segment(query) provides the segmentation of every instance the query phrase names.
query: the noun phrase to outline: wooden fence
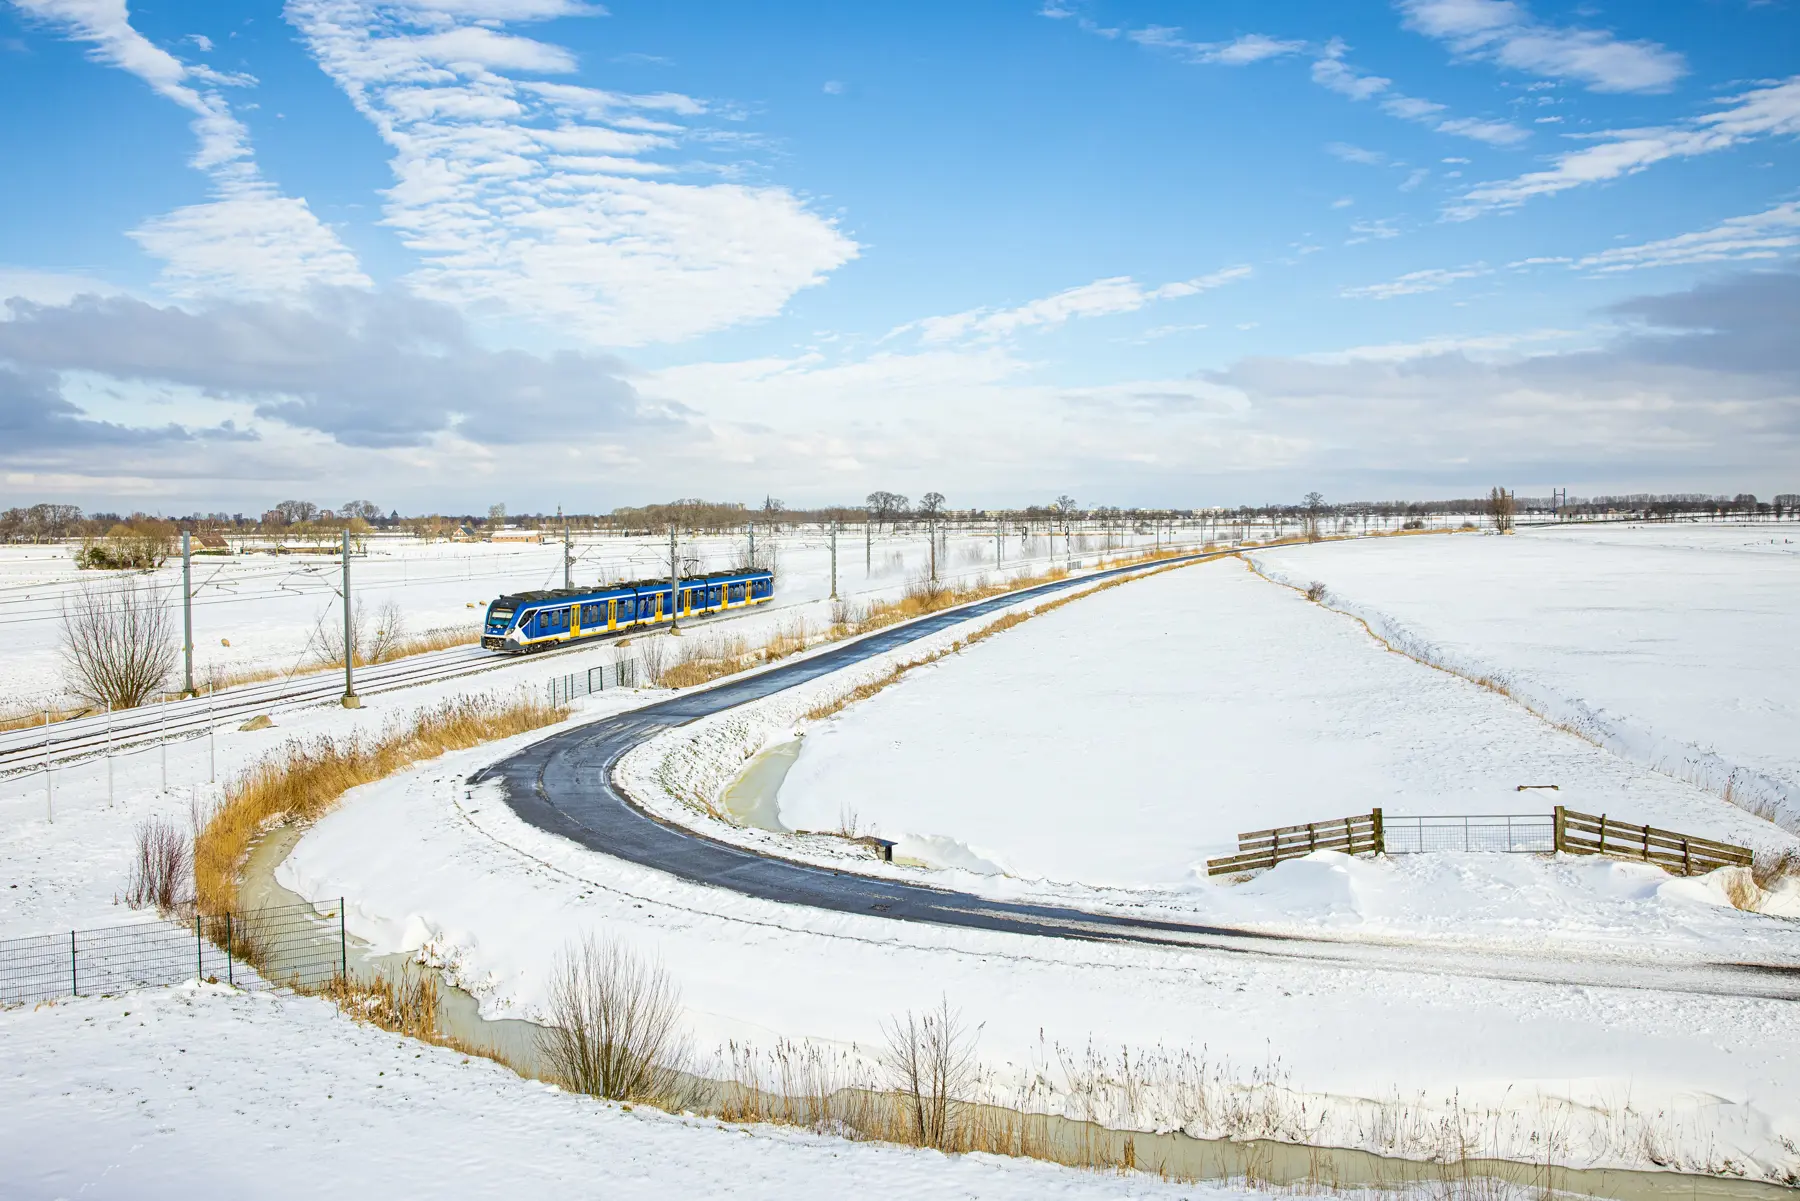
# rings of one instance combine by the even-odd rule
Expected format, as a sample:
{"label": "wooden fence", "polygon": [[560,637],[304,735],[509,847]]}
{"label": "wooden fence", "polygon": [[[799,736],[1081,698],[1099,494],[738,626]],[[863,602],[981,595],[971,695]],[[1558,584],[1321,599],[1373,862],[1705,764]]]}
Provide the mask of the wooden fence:
{"label": "wooden fence", "polygon": [[1384,849],[1381,809],[1375,809],[1370,813],[1327,821],[1240,834],[1238,854],[1208,861],[1208,876],[1251,871],[1269,868],[1282,861],[1302,857],[1318,850],[1339,850],[1349,854],[1366,852],[1379,853]]}
{"label": "wooden fence", "polygon": [[1571,854],[1597,854],[1654,863],[1675,874],[1686,876],[1703,874],[1724,866],[1752,864],[1752,852],[1744,847],[1685,834],[1622,822],[1606,816],[1580,813],[1558,806],[1555,811],[1556,848]]}
{"label": "wooden fence", "polygon": [[[1651,863],[1682,876],[1703,874],[1724,866],[1750,866],[1753,854],[1745,847],[1565,809],[1559,805],[1550,821],[1554,824],[1553,850],[1571,854],[1596,854]],[[1386,851],[1383,814],[1378,807],[1367,814],[1240,834],[1237,854],[1207,861],[1209,877],[1261,870],[1321,850],[1380,854]],[[1513,846],[1509,840],[1508,850],[1542,851],[1542,844]]]}

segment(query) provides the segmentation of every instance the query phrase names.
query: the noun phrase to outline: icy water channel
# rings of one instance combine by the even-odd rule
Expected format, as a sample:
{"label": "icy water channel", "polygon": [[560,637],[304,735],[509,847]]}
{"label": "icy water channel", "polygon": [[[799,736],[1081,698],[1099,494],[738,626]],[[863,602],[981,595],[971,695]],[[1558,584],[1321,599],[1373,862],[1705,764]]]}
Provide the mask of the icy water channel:
{"label": "icy water channel", "polygon": [[[1278,1186],[1388,1187],[1422,1183],[1430,1196],[1448,1180],[1471,1183],[1473,1195],[1490,1195],[1474,1178],[1502,1181],[1516,1189],[1543,1190],[1622,1201],[1672,1201],[1701,1198],[1723,1201],[1791,1201],[1796,1192],[1773,1184],[1661,1172],[1554,1168],[1496,1160],[1474,1160],[1446,1167],[1352,1150],[1314,1147],[1263,1140],[1198,1139],[1179,1132],[1127,1132],[1061,1116],[1033,1114],[1025,1119],[1033,1141],[1070,1162],[1133,1163],[1140,1170],[1201,1181],[1257,1180]],[[474,1048],[485,1048],[520,1074],[546,1079],[539,1050],[539,1025],[516,1019],[483,1019],[475,996],[451,984],[439,969],[418,965],[408,953],[378,954],[364,941],[348,937],[344,951],[351,974],[396,978],[407,971],[432,976],[438,988],[440,1029]],[[799,739],[761,752],[727,793],[727,807],[746,824],[781,831],[775,803],[780,784],[800,752]],[[312,904],[275,881],[275,872],[306,831],[300,826],[274,828],[251,848],[239,894],[247,909]],[[683,1074],[683,1085],[697,1111],[720,1112],[728,1098],[731,1084]],[[857,1099],[852,1089],[831,1096],[828,1106],[849,1111]],[[321,936],[337,942],[338,921],[319,918]]]}
{"label": "icy water channel", "polygon": [[740,825],[778,833],[792,833],[781,821],[779,814],[779,792],[787,774],[797,760],[803,743],[803,739],[794,739],[765,748],[751,759],[745,769],[723,794],[721,803],[731,819]]}

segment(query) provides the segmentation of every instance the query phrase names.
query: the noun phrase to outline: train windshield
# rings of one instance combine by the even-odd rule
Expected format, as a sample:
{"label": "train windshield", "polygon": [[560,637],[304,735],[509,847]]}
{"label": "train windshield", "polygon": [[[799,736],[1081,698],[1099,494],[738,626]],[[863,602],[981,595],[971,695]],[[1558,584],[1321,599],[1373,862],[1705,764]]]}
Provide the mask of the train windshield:
{"label": "train windshield", "polygon": [[496,609],[490,615],[490,621],[500,623],[509,622],[514,615],[515,610],[505,609]]}

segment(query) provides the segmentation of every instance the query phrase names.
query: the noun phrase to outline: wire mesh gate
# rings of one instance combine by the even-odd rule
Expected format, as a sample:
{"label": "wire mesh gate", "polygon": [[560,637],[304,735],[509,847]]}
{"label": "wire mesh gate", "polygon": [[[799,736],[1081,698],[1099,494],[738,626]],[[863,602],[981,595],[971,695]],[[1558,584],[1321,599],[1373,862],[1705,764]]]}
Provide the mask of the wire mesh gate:
{"label": "wire mesh gate", "polygon": [[[604,691],[607,687],[622,688],[634,687],[636,678],[636,661],[629,659],[622,659],[611,665],[601,664],[581,672],[553,678],[548,682],[549,702],[553,707],[573,699]],[[607,675],[610,670],[613,682],[608,686]]]}
{"label": "wire mesh gate", "polygon": [[1550,815],[1470,815],[1466,816],[1386,816],[1384,821],[1385,853],[1477,852],[1548,853],[1557,850],[1555,818]]}
{"label": "wire mesh gate", "polygon": [[227,983],[249,990],[306,990],[324,986],[347,971],[347,947],[342,900],[323,909],[307,904],[65,932],[0,941],[0,1006],[28,1004],[74,996],[111,994],[135,988],[169,985],[193,979]]}

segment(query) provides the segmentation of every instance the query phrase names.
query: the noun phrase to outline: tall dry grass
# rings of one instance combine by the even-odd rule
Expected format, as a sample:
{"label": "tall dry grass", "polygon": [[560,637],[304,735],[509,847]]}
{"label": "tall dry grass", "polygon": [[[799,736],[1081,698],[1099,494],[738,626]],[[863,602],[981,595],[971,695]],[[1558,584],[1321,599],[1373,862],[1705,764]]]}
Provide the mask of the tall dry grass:
{"label": "tall dry grass", "polygon": [[196,900],[203,912],[222,913],[236,909],[238,877],[252,842],[267,829],[280,823],[313,821],[327,813],[349,789],[377,780],[430,758],[547,726],[567,716],[568,709],[551,706],[531,692],[508,698],[483,695],[450,699],[374,734],[354,733],[344,738],[321,737],[308,741],[292,741],[242,770],[226,787],[223,801],[202,827],[194,842],[194,879]]}

